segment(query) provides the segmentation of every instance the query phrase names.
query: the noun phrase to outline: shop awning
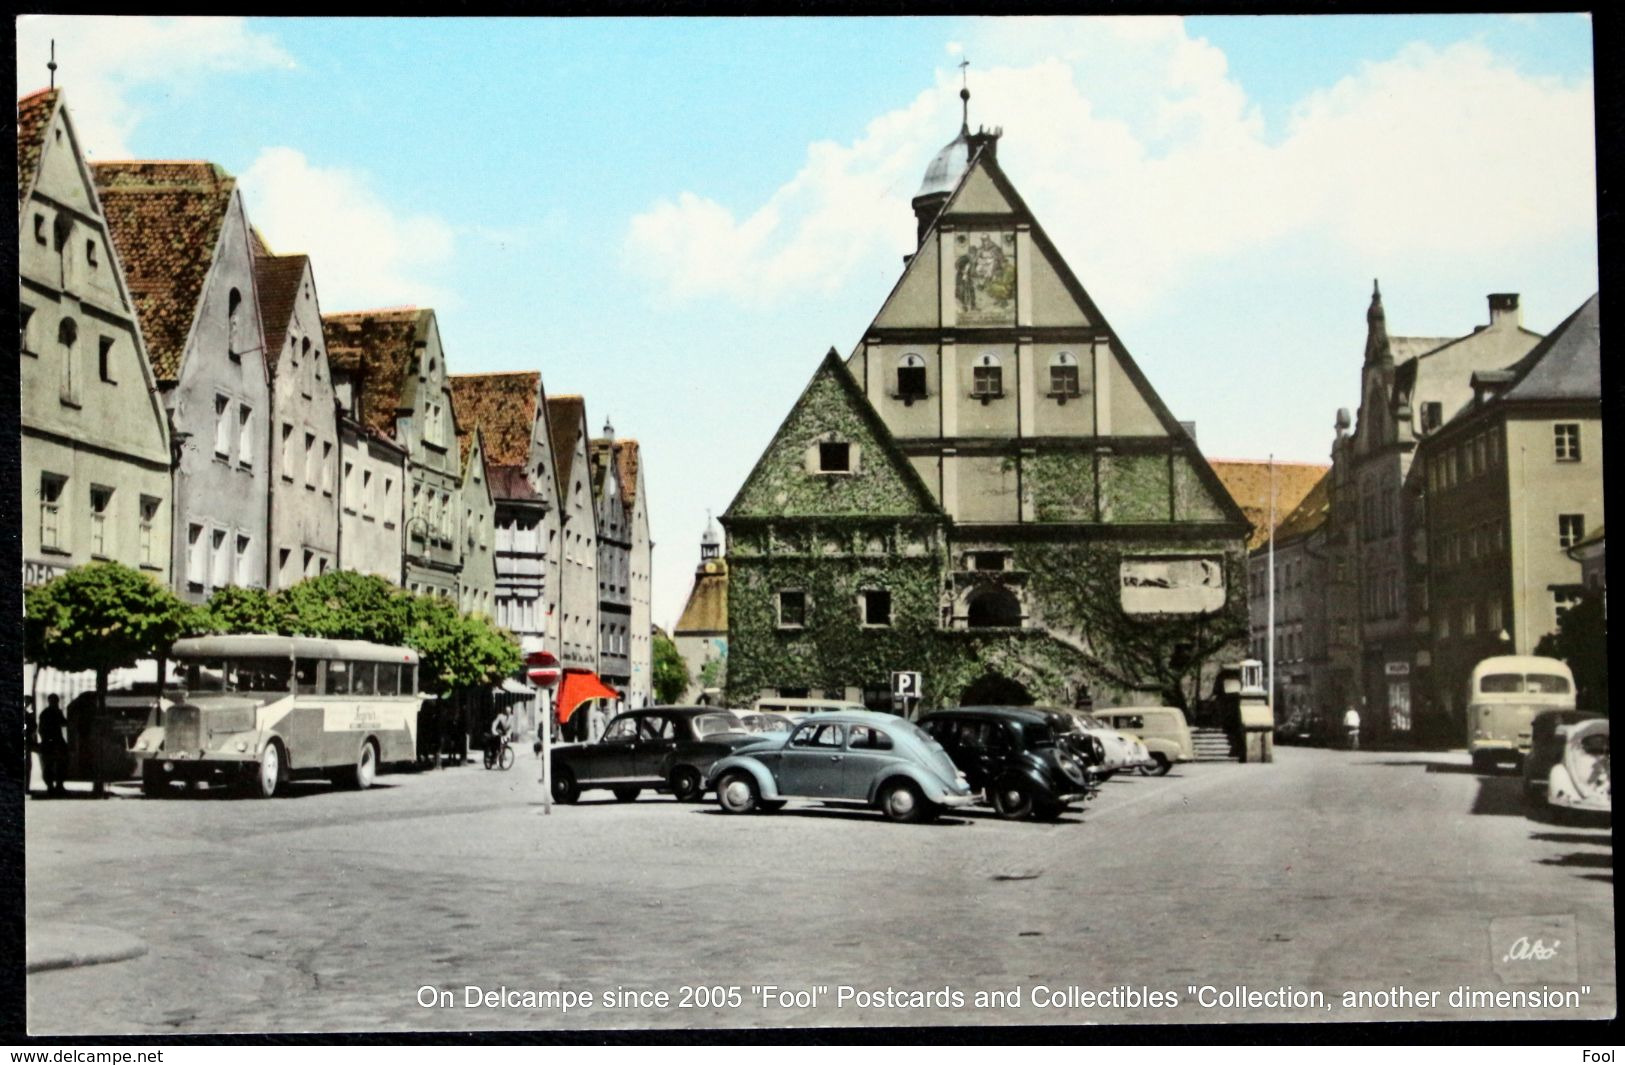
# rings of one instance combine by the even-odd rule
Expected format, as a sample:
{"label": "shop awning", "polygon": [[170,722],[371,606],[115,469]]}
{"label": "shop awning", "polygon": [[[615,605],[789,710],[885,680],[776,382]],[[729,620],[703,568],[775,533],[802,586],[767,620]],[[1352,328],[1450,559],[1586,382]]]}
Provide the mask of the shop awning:
{"label": "shop awning", "polygon": [[622,694],[607,685],[591,670],[566,668],[560,686],[557,704],[557,719],[560,724],[566,723],[575,709],[585,702],[597,699],[619,700]]}

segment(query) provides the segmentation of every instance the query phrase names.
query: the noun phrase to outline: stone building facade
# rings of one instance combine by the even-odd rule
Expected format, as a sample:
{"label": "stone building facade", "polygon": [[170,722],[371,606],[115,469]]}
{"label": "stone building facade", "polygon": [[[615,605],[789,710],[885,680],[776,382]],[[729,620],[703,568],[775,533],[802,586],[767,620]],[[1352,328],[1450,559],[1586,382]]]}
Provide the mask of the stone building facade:
{"label": "stone building facade", "polygon": [[408,451],[389,435],[363,421],[359,413],[363,406],[367,379],[359,372],[334,371],[334,381],[340,457],[339,564],[342,569],[379,576],[397,584],[401,581],[404,549],[403,500],[408,477]]}
{"label": "stone building facade", "polygon": [[1264,541],[1252,548],[1249,561],[1249,593],[1251,632],[1249,657],[1270,663],[1270,565],[1274,563],[1274,705],[1277,725],[1299,734],[1327,735],[1337,723],[1324,708],[1331,704],[1326,692],[1327,618],[1325,589],[1329,566],[1325,545],[1326,524],[1330,509],[1330,469],[1310,466],[1321,475],[1291,510],[1279,511],[1272,547],[1266,527]]}
{"label": "stone building facade", "polygon": [[160,395],[169,415],[177,463],[174,471],[171,570],[178,594],[199,603],[221,586],[264,587],[266,576],[270,465],[267,446],[271,404],[251,233],[240,193],[229,175],[209,162],[138,162],[96,163],[93,168],[98,193],[137,313]]}
{"label": "stone building facade", "polygon": [[726,686],[728,635],[728,572],[726,559],[722,557],[722,537],[710,519],[701,539],[700,560],[696,568],[694,582],[672,637],[689,675],[689,685],[681,701],[694,704],[703,697],[720,701]]}
{"label": "stone building facade", "polygon": [[284,589],[339,565],[341,453],[335,397],[311,263],[305,255],[274,256],[261,246],[256,248],[256,276],[270,379],[269,564],[266,579],[268,588]]}
{"label": "stone building facade", "polygon": [[18,108],[19,201],[20,437],[23,585],[29,587],[88,560],[109,559],[143,570],[165,584],[171,580],[171,456],[168,416],[158,396],[135,309],[93,180],[59,89],[24,97]]}
{"label": "stone building facade", "polygon": [[1471,375],[1472,398],[1452,417],[1419,443],[1413,470],[1426,504],[1427,594],[1417,620],[1429,634],[1430,668],[1423,674],[1442,719],[1441,734],[1461,736],[1470,671],[1481,658],[1496,654],[1533,654],[1542,636],[1557,630],[1558,619],[1586,590],[1581,564],[1570,551],[1604,523],[1602,393],[1598,296],[1592,297],[1522,358],[1504,367]]}
{"label": "stone building facade", "polygon": [[1353,422],[1340,410],[1336,423],[1327,540],[1331,561],[1328,583],[1328,681],[1324,688],[1332,713],[1356,705],[1369,735],[1429,734],[1429,686],[1419,675],[1430,666],[1425,617],[1427,588],[1426,512],[1410,478],[1416,447],[1473,399],[1472,375],[1514,364],[1540,340],[1540,335],[1523,328],[1516,294],[1494,294],[1489,297],[1490,322],[1457,339],[1390,336],[1381,293],[1375,286],[1369,307],[1358,416]]}
{"label": "stone building facade", "polygon": [[560,584],[560,612],[558,656],[564,666],[598,671],[599,665],[599,615],[597,510],[595,504],[589,455],[590,438],[584,400],[578,395],[550,397],[546,402],[548,422],[557,477],[561,515]]}
{"label": "stone building facade", "polygon": [[1172,416],[998,165],[998,133],[969,133],[968,123],[932,163],[914,203],[920,246],[849,358],[827,357],[726,512],[729,570],[729,698],[737,703],[764,693],[824,692],[888,708],[891,672],[922,671],[926,706],[960,702],[1196,703],[1212,683],[1218,662],[1238,660],[1247,648],[1245,520],[1186,431]]}
{"label": "stone building facade", "polygon": [[406,450],[408,483],[403,488],[403,552],[399,582],[408,590],[458,601],[461,558],[459,538],[462,510],[460,499],[461,470],[450,387],[436,319],[431,309],[399,308],[326,315],[323,319],[333,371],[353,379],[363,378],[366,386],[354,393],[359,421]]}
{"label": "stone building facade", "polygon": [[459,591],[459,608],[466,613],[494,616],[496,589],[495,543],[495,503],[487,477],[483,435],[478,425],[459,426],[458,441],[462,472],[459,500],[462,515],[461,560]]}
{"label": "stone building facade", "polygon": [[[597,533],[597,559],[599,675],[608,685],[625,694],[630,681],[631,589],[631,518],[617,460],[622,444],[614,438],[613,425],[606,420],[602,437],[591,440],[589,454]],[[616,708],[626,707],[623,699]]]}

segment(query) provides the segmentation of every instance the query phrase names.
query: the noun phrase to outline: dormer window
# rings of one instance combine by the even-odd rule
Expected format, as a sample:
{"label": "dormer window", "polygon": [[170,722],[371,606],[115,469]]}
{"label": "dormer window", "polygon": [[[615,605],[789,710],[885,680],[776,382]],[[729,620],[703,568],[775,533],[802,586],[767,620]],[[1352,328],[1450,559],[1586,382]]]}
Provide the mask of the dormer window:
{"label": "dormer window", "polygon": [[978,356],[973,366],[973,379],[972,396],[980,399],[985,403],[994,398],[1002,397],[1002,366],[998,357],[991,353],[984,353]]}
{"label": "dormer window", "polygon": [[848,442],[831,441],[819,443],[819,473],[851,473],[851,446]]}
{"label": "dormer window", "polygon": [[1421,418],[1420,427],[1423,432],[1430,432],[1439,428],[1442,423],[1442,403],[1438,401],[1426,401],[1421,404]]}
{"label": "dormer window", "polygon": [[907,404],[927,396],[926,362],[918,353],[906,353],[899,361],[897,371],[897,398],[901,399]]}
{"label": "dormer window", "polygon": [[1075,398],[1081,395],[1080,373],[1076,358],[1071,352],[1063,351],[1057,353],[1050,361],[1050,383],[1049,396],[1064,404],[1068,398]]}

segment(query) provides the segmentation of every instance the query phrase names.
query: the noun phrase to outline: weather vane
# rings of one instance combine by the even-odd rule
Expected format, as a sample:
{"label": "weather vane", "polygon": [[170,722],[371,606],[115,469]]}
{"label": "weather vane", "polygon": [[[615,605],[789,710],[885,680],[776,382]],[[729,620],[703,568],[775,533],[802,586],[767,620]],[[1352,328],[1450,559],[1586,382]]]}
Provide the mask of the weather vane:
{"label": "weather vane", "polygon": [[57,64],[55,61],[55,43],[53,38],[50,43],[50,59],[48,63],[48,69],[50,73],[50,88],[54,90],[54,79],[57,68]]}

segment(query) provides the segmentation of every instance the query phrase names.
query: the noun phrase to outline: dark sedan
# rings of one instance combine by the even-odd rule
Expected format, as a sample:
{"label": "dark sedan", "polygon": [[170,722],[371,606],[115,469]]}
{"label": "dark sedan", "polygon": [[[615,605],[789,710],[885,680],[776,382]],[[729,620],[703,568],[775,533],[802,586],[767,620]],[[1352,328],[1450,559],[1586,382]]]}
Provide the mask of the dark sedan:
{"label": "dark sedan", "polygon": [[747,743],[759,740],[734,713],[710,707],[661,707],[625,712],[612,720],[599,741],[553,749],[551,773],[554,800],[567,804],[576,802],[584,790],[609,788],[619,802],[633,801],[645,788],[666,789],[682,802],[701,799],[707,772],[715,761]]}
{"label": "dark sedan", "polygon": [[918,723],[945,749],[974,790],[982,790],[1001,816],[1013,820],[1030,816],[1046,820],[1058,817],[1069,803],[1085,799],[1089,793],[1088,770],[1083,761],[1059,741],[1054,725],[1046,712],[1028,708],[962,707],[930,713]]}

